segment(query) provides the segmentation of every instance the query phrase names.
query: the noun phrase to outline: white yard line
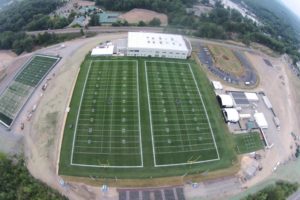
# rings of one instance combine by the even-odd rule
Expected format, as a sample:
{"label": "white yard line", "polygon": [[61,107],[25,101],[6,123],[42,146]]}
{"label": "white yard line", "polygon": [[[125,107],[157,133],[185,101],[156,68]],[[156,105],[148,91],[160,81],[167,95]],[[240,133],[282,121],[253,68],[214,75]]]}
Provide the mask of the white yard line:
{"label": "white yard line", "polygon": [[72,148],[71,155],[71,163],[69,164],[73,165],[73,158],[74,150],[75,140],[77,132],[77,127],[79,118],[79,114],[81,109],[82,100],[84,95],[83,95],[85,90],[86,84],[88,79],[89,73],[91,67],[92,61],[91,61],[89,65],[88,71],[86,76],[85,79],[83,91],[82,90],[80,101],[78,112],[77,111],[76,123],[73,136]]}
{"label": "white yard line", "polygon": [[140,111],[140,102],[139,87],[139,80],[138,61],[136,61],[136,72],[137,86],[136,84],[137,90],[137,95],[138,109],[138,113],[139,129],[140,148],[141,160],[141,165],[144,166],[143,157],[142,142],[141,127]]}
{"label": "white yard line", "polygon": [[193,78],[199,94],[199,96],[201,100],[202,104],[204,108],[205,113],[208,121],[209,127],[211,131],[212,136],[216,150],[218,158],[216,159],[220,160],[219,152],[218,149],[215,139],[213,131],[211,125],[209,117],[207,113],[206,107],[203,100],[202,95],[200,91],[196,80],[190,64],[188,64]]}
{"label": "white yard line", "polygon": [[144,61],[144,65],[146,78],[147,91],[148,103],[149,114],[150,124],[151,137],[152,141],[152,149],[153,155],[154,165],[156,168],[156,162],[155,147],[154,140],[152,122],[151,105],[149,104],[151,104],[149,92],[149,86],[148,81],[147,66],[146,61]]}
{"label": "white yard line", "polygon": [[[110,62],[113,61],[119,62],[117,61],[125,61],[136,62],[136,66],[137,70],[138,70],[138,64],[137,60],[94,60],[92,61],[91,61],[85,81],[84,85],[84,89],[82,93],[80,103],[80,107],[77,114],[77,118],[76,122],[75,133],[73,139],[72,152],[71,157],[71,165],[78,166],[88,167],[109,168],[139,168],[143,167],[143,160],[142,147],[141,145],[140,148],[141,161],[141,165],[133,166],[119,166],[105,165],[107,164],[101,165],[93,165],[83,164],[73,163],[74,145],[77,132],[77,128],[78,124],[83,125],[85,124],[81,123],[78,123],[78,119],[79,117],[84,92],[85,94],[86,83],[90,72],[91,64],[96,61],[104,62],[106,61]],[[76,152],[76,154],[85,154],[106,155],[119,155],[121,154],[107,153],[102,153],[96,152],[98,153],[86,152]],[[139,132],[139,142],[142,146],[141,141],[141,129],[140,114],[139,115],[139,125],[138,130],[134,130]],[[140,113],[139,103],[139,93],[137,96],[138,101],[126,101],[126,103],[129,102],[134,102],[136,106],[137,103],[138,105],[138,112]],[[103,142],[103,138],[104,137],[103,133],[101,136],[92,135],[92,137],[101,137]],[[113,136],[110,134],[109,138],[117,138],[121,136]],[[137,138],[137,136],[128,136],[128,138]],[[90,138],[90,135],[77,135],[80,136],[89,136]],[[122,125],[114,125],[114,127],[119,126],[124,126]],[[100,148],[105,148],[102,144]],[[138,155],[136,154],[127,154],[130,155]],[[113,147],[109,146],[111,147],[106,147],[112,149]],[[107,130],[105,130],[101,129],[102,132]],[[89,120],[84,118],[83,118],[83,120]],[[111,133],[112,129],[108,131]],[[138,77],[138,71],[137,72],[137,79]],[[139,92],[138,88],[137,87],[137,92]],[[136,81],[137,83],[136,85],[140,84]],[[98,90],[101,91],[106,91],[104,90]],[[117,121],[115,120],[110,120],[113,121]],[[116,147],[114,148],[119,148],[120,147]],[[120,85],[116,85],[114,86],[118,86]],[[137,110],[133,110],[134,112]],[[98,127],[102,127],[104,126],[100,126]],[[120,105],[122,104],[117,104]]]}
{"label": "white yard line", "polygon": [[[210,149],[205,149],[207,150],[211,150],[215,149],[217,153],[217,159],[213,159],[195,162],[189,163],[178,163],[174,164],[158,165],[156,164],[155,153],[155,149],[153,135],[153,130],[152,117],[149,94],[149,89],[148,76],[146,66],[147,61],[145,61],[146,78],[147,84],[147,89],[149,105],[149,111],[151,114],[150,118],[151,120],[151,130],[152,140],[154,151],[154,155],[155,167],[173,166],[186,165],[192,164],[209,162],[213,161],[220,160],[218,149],[215,140],[211,125],[209,119],[205,105],[203,100],[193,72],[189,63],[168,62],[158,61],[150,61],[148,62],[159,63],[163,63],[182,64],[187,65],[190,72],[192,76],[197,89],[198,90],[184,90],[187,92],[195,92],[199,95],[205,114],[207,120],[209,125],[210,133],[214,142],[210,144],[214,144],[214,148]],[[159,125],[159,124],[155,126],[165,127],[166,125],[167,124]],[[160,89],[153,89],[150,91],[160,91]],[[199,122],[197,124],[201,125],[202,124],[206,124],[207,126],[207,123],[203,123]],[[196,125],[194,124],[186,124],[185,123],[186,129],[188,125]],[[189,152],[200,151],[198,150],[190,150]],[[171,92],[168,93],[173,94],[178,94],[178,91],[177,93]],[[187,108],[192,108],[192,106],[190,107],[184,107]],[[158,74],[154,72],[153,72],[152,74]],[[176,124],[171,124],[169,124],[173,126]],[[155,102],[160,102],[158,101],[152,101]],[[175,152],[169,152],[171,153],[169,154],[173,153]],[[179,124],[177,124],[177,125],[181,125]],[[177,90],[177,85],[176,88]]]}

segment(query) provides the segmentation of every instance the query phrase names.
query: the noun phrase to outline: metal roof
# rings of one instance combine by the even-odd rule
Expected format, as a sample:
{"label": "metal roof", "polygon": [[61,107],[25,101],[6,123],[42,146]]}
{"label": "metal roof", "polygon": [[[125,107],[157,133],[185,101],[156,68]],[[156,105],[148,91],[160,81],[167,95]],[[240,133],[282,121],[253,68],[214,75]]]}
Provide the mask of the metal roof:
{"label": "metal roof", "polygon": [[157,50],[173,50],[184,51],[188,51],[188,49],[185,42],[183,37],[181,35],[167,34],[158,33],[140,32],[129,32],[128,35],[128,48],[152,49]]}

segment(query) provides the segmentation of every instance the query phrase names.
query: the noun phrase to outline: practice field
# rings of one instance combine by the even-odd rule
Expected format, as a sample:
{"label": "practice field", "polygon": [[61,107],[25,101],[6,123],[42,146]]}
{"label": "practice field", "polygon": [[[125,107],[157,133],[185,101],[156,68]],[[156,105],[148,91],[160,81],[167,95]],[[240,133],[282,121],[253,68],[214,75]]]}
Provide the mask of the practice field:
{"label": "practice field", "polygon": [[[67,116],[62,144],[59,173],[65,175],[129,178],[137,178],[171,176],[202,171],[218,169],[231,166],[235,156],[231,137],[226,130],[214,95],[204,74],[200,74],[195,63],[188,61],[181,61],[168,59],[116,58],[108,57],[100,59],[100,58],[87,57],[80,70],[70,105],[70,111]],[[166,171],[167,166],[170,170]]]}
{"label": "practice field", "polygon": [[136,61],[116,60],[118,61],[101,60],[97,61],[92,61],[89,66],[80,102],[80,106],[74,130],[74,140],[72,150],[72,165],[80,165],[102,167],[100,166],[115,167],[142,167],[141,136],[140,128],[139,103],[138,78],[138,66]]}
{"label": "practice field", "polygon": [[263,143],[260,137],[260,134],[256,132],[252,132],[254,133],[240,134],[238,134],[234,136],[236,143],[237,152],[240,154],[248,153],[253,152],[258,150],[263,149]]}
{"label": "practice field", "polygon": [[36,87],[43,79],[48,72],[56,65],[60,58],[51,56],[41,55],[35,55],[25,64],[20,72],[16,75],[14,79],[7,88],[0,96],[0,122],[6,126],[10,127],[14,119],[17,115],[20,110],[26,102]]}
{"label": "practice field", "polygon": [[202,96],[189,63],[184,63],[153,61],[147,62],[146,60],[145,65],[146,77],[148,92],[150,116],[151,120],[151,131],[152,135],[155,166],[161,166],[182,165],[190,163],[197,163],[218,160],[219,156],[213,133]]}

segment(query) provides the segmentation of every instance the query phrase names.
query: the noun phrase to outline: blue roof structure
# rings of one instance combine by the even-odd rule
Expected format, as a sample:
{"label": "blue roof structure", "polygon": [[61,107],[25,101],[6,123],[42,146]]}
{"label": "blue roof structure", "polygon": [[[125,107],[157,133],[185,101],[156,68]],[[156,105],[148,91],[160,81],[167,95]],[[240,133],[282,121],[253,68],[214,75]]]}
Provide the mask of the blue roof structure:
{"label": "blue roof structure", "polygon": [[99,16],[99,22],[102,24],[109,24],[113,23],[117,21],[120,14],[121,13],[111,12],[103,12],[105,13],[100,13]]}

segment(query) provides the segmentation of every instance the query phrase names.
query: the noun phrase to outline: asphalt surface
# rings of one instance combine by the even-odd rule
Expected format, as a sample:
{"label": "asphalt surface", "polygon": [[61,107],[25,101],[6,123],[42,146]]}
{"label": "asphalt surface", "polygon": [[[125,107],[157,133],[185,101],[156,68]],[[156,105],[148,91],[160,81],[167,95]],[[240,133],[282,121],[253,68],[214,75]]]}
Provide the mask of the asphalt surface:
{"label": "asphalt surface", "polygon": [[240,61],[244,67],[245,68],[245,72],[243,76],[239,77],[224,71],[214,65],[214,62],[210,52],[206,47],[199,45],[199,51],[198,56],[200,60],[208,69],[210,71],[218,77],[223,80],[227,82],[235,85],[244,84],[248,86],[252,86],[256,84],[257,80],[257,77],[255,72],[254,69],[249,61],[245,57],[242,53],[235,51],[236,50],[233,51],[235,55]]}
{"label": "asphalt surface", "polygon": [[[84,31],[100,33],[112,33],[123,32],[134,31],[139,32],[137,31],[150,32],[162,32],[166,29],[162,27],[138,27],[132,26],[128,27],[126,26],[122,27],[102,26],[96,26],[94,27],[89,27],[88,29],[84,29]],[[81,28],[65,28],[63,29],[46,30],[36,31],[32,31],[26,32],[27,34],[32,35],[42,34],[46,32],[51,33],[59,34],[74,33],[79,33]]]}

